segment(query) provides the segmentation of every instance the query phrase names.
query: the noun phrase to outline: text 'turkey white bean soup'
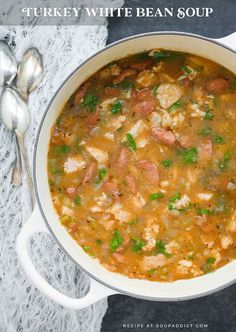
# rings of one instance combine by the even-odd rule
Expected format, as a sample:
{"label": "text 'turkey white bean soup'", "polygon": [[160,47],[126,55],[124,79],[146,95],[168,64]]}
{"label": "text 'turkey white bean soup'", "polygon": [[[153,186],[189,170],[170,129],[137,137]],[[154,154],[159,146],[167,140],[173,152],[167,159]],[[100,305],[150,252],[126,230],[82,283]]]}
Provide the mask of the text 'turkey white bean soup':
{"label": "text 'turkey white bean soup'", "polygon": [[86,252],[99,260],[101,264],[109,270],[135,278],[157,281],[171,281],[199,276],[212,271],[236,258],[236,76],[223,67],[206,59],[194,55],[166,50],[156,49],[110,63],[87,80],[68,101],[52,129],[48,158],[48,170],[50,189],[54,205],[62,223],[71,235]]}

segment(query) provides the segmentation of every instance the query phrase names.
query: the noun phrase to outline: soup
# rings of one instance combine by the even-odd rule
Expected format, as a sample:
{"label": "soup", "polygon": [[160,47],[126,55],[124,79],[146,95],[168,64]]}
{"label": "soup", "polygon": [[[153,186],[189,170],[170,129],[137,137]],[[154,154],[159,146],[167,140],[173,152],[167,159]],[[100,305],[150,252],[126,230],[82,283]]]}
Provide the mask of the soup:
{"label": "soup", "polygon": [[52,129],[48,157],[48,176],[53,203],[61,222],[70,234],[87,253],[97,259],[108,270],[135,278],[157,281],[171,281],[195,277],[211,272],[236,258],[236,149],[236,76],[220,65],[195,55],[159,49],[149,51],[124,58],[109,64],[101,69],[80,86],[68,101]]}

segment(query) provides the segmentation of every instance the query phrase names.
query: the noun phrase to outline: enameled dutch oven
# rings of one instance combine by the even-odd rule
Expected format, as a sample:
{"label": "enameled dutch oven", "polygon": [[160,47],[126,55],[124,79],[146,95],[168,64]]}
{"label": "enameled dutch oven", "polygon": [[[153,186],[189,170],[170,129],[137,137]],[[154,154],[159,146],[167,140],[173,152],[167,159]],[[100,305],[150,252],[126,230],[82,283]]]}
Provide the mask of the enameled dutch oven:
{"label": "enameled dutch oven", "polygon": [[[148,300],[163,301],[174,301],[192,299],[212,293],[234,283],[236,278],[236,260],[211,273],[191,279],[168,282],[155,282],[146,280],[130,279],[125,276],[108,271],[96,260],[90,257],[70,236],[66,230],[61,224],[52,203],[48,182],[47,169],[47,154],[51,128],[65,103],[71,95],[80,85],[84,81],[102,67],[110,62],[125,56],[156,48],[161,48],[179,51],[187,52],[208,58],[224,66],[236,74],[236,33],[219,40],[211,40],[200,36],[183,33],[163,32],[143,34],[131,37],[122,40],[108,46],[91,57],[73,72],[60,87],[53,98],[42,120],[37,138],[34,157],[34,178],[37,203],[32,215],[23,228],[17,239],[17,252],[25,272],[39,290],[54,301],[63,306],[72,309],[80,309],[96,302],[101,299],[110,295],[119,293]],[[59,292],[46,282],[33,265],[28,250],[29,240],[33,234],[38,232],[49,232],[63,250],[73,261],[79,267],[91,278],[90,290],[85,297],[78,299],[71,298]]]}

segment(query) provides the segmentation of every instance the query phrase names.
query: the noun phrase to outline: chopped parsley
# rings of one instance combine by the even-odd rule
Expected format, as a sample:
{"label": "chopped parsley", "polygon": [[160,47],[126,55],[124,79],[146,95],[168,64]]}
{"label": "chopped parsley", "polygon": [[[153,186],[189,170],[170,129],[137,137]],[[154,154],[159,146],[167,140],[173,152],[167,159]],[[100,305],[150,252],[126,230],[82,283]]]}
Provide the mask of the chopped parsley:
{"label": "chopped parsley", "polygon": [[120,232],[116,229],[115,231],[114,229],[113,237],[110,242],[110,251],[112,252],[116,251],[117,248],[122,244],[123,240],[123,239],[120,234]]}
{"label": "chopped parsley", "polygon": [[212,132],[212,128],[211,127],[207,127],[202,129],[201,130],[199,133],[199,135],[206,136],[210,135]]}
{"label": "chopped parsley", "polygon": [[134,219],[127,223],[130,225],[136,225],[138,223],[139,219],[137,218]]}
{"label": "chopped parsley", "polygon": [[135,86],[133,81],[129,79],[124,79],[123,81],[119,83],[119,88],[122,90],[127,90],[133,88],[135,87],[133,86]]}
{"label": "chopped parsley", "polygon": [[148,276],[149,274],[150,276],[154,274],[157,270],[158,269],[154,268],[147,271]]}
{"label": "chopped parsley", "polygon": [[225,143],[225,139],[221,136],[219,135],[215,135],[213,138],[214,142],[217,144],[224,144]]}
{"label": "chopped parsley", "polygon": [[99,171],[99,176],[97,180],[94,182],[97,184],[99,184],[105,177],[107,173],[106,169],[104,168],[100,168]]}
{"label": "chopped parsley", "polygon": [[207,260],[207,264],[210,265],[214,264],[216,260],[217,259],[213,257],[209,257]]}
{"label": "chopped parsley", "polygon": [[186,164],[192,164],[197,162],[198,153],[196,147],[192,147],[192,148],[187,149],[182,152],[183,163],[184,162]]}
{"label": "chopped parsley", "polygon": [[116,102],[112,104],[111,112],[114,116],[115,115],[120,113],[122,109],[122,105],[121,101],[116,101]]}
{"label": "chopped parsley", "polygon": [[171,257],[171,253],[170,255],[166,250],[166,248],[164,244],[161,240],[157,240],[156,243],[157,254],[158,253],[160,253],[166,256],[167,257]]}
{"label": "chopped parsley", "polygon": [[89,246],[84,246],[83,248],[85,252],[89,252],[90,248]]}
{"label": "chopped parsley", "polygon": [[142,240],[137,238],[133,238],[132,241],[133,241],[132,250],[133,252],[138,253],[141,251],[145,244],[143,240],[142,242]]}
{"label": "chopped parsley", "polygon": [[157,91],[160,85],[158,84],[156,85],[152,88],[153,95],[156,96],[157,96],[158,92],[159,91]]}
{"label": "chopped parsley", "polygon": [[227,168],[232,157],[232,152],[228,150],[228,151],[225,152],[223,159],[219,160],[218,165],[219,169],[222,171],[223,171]]}
{"label": "chopped parsley", "polygon": [[76,196],[74,199],[75,204],[78,206],[80,206],[82,203],[81,197],[80,196]]}
{"label": "chopped parsley", "polygon": [[95,111],[97,105],[99,100],[95,95],[91,94],[87,94],[87,96],[86,94],[83,100],[82,105],[86,107],[91,111]]}
{"label": "chopped parsley", "polygon": [[136,143],[132,135],[133,134],[128,133],[126,134],[126,138],[127,142],[126,140],[127,147],[134,151],[137,149]]}
{"label": "chopped parsley", "polygon": [[177,201],[181,198],[181,194],[179,193],[177,193],[177,194],[169,198],[169,202],[176,202]]}
{"label": "chopped parsley", "polygon": [[182,101],[180,100],[178,100],[172,104],[168,109],[168,110],[166,111],[171,112],[182,107],[183,105]]}
{"label": "chopped parsley", "polygon": [[183,64],[179,67],[185,72],[185,73],[189,75],[192,74],[192,70],[187,66]]}
{"label": "chopped parsley", "polygon": [[175,58],[178,54],[176,52],[161,50],[157,50],[159,51],[155,51],[152,56],[155,60],[171,60]]}
{"label": "chopped parsley", "polygon": [[207,120],[213,120],[214,116],[211,110],[209,108],[204,114],[204,119]]}
{"label": "chopped parsley", "polygon": [[157,192],[157,193],[150,194],[149,197],[150,200],[155,200],[161,198],[165,197],[163,196],[165,195],[161,192]]}
{"label": "chopped parsley", "polygon": [[50,168],[51,173],[55,175],[58,174],[59,175],[64,173],[64,170],[59,168],[55,168],[54,167]]}
{"label": "chopped parsley", "polygon": [[167,160],[162,160],[161,163],[164,167],[168,168],[172,166],[173,165],[173,161],[169,159],[165,159]]}
{"label": "chopped parsley", "polygon": [[55,150],[56,154],[60,155],[62,154],[66,154],[70,152],[71,150],[71,148],[67,145],[59,145],[57,146],[56,146]]}
{"label": "chopped parsley", "polygon": [[102,244],[102,240],[101,239],[97,239],[96,241],[97,245],[101,245]]}
{"label": "chopped parsley", "polygon": [[173,203],[177,201],[181,198],[181,194],[179,193],[177,193],[177,194],[169,198],[168,209],[169,211],[170,209],[170,211],[174,209],[174,205]]}
{"label": "chopped parsley", "polygon": [[198,209],[198,214],[201,215],[209,215],[211,211],[208,209],[203,209],[205,208],[201,209]]}

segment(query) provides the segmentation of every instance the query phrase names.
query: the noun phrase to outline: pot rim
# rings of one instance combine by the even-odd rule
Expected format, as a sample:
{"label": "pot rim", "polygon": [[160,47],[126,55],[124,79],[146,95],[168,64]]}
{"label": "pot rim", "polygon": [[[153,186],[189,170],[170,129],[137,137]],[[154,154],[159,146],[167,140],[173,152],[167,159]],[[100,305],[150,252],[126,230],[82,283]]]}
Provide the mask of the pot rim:
{"label": "pot rim", "polygon": [[46,225],[54,239],[66,256],[88,276],[96,281],[101,284],[123,295],[125,295],[140,299],[152,301],[171,302],[190,300],[206,296],[222,290],[236,282],[236,277],[232,280],[216,288],[200,293],[179,298],[177,297],[169,297],[167,298],[137,295],[136,293],[132,293],[110,285],[102,280],[100,278],[89,272],[74,259],[61,243],[51,228],[49,223],[44,213],[43,209],[39,195],[36,178],[37,178],[36,171],[36,163],[39,139],[43,124],[47,114],[55,98],[60,91],[68,80],[82,67],[88,62],[104,51],[122,43],[130,40],[137,39],[142,37],[160,35],[175,35],[192,37],[198,39],[204,40],[222,47],[236,54],[235,50],[227,45],[223,44],[217,40],[206,37],[196,34],[187,32],[169,31],[153,31],[155,32],[150,32],[133,35],[120,39],[104,47],[90,56],[73,70],[67,77],[60,85],[55,92],[52,97],[46,108],[39,125],[38,131],[36,137],[33,158],[33,177],[35,192],[36,200],[39,210],[44,221]]}

